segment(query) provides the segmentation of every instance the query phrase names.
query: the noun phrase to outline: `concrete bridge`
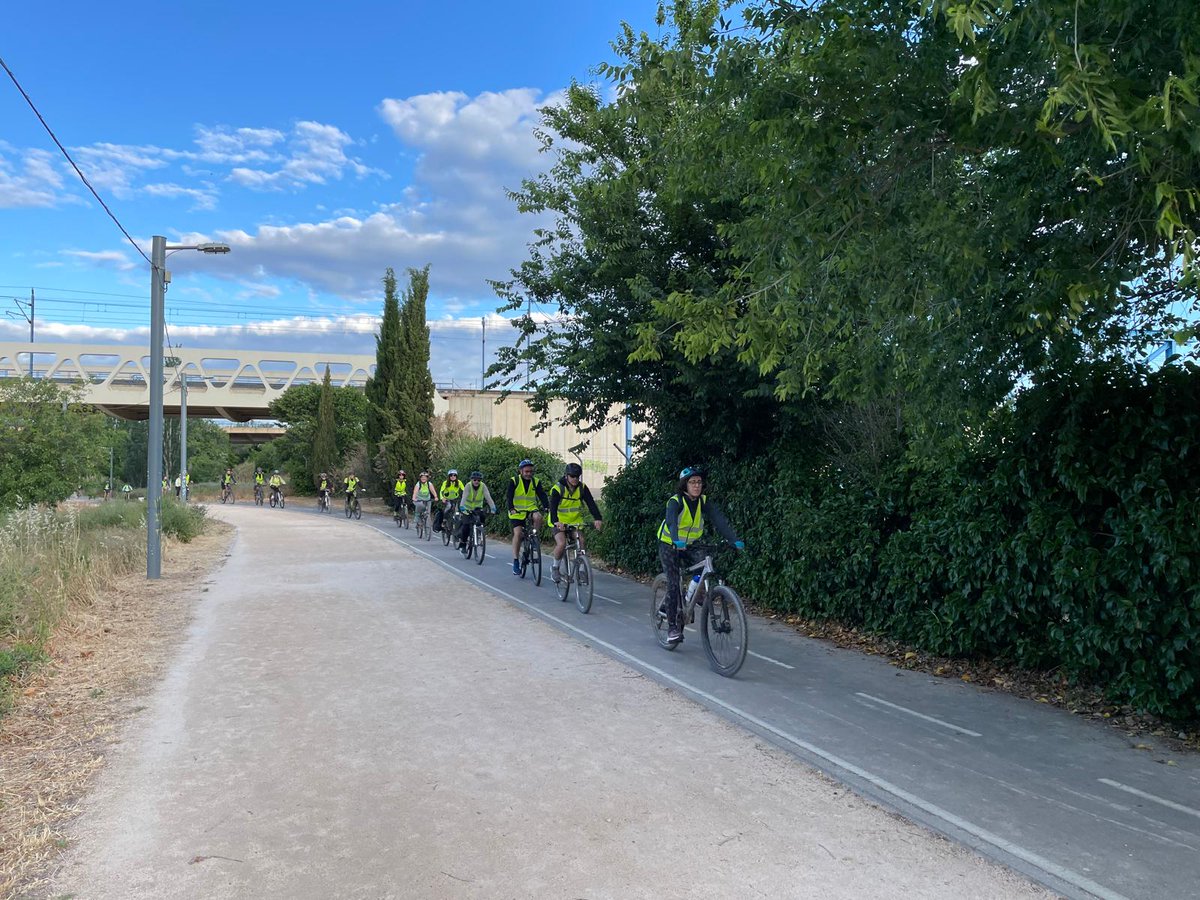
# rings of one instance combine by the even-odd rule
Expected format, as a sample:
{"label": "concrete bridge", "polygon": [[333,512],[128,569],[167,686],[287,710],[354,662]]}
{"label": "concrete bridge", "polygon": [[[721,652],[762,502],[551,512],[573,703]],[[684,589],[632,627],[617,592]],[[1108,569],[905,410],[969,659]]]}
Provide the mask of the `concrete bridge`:
{"label": "concrete bridge", "polygon": [[[175,348],[166,352],[177,364],[168,366],[163,374],[165,414],[179,415],[181,383],[186,381],[188,417],[220,418],[239,423],[268,418],[268,405],[291,386],[321,382],[327,366],[334,386],[362,387],[374,371],[375,356],[362,354],[337,354],[217,349]],[[133,346],[84,344],[0,342],[0,378],[29,375],[32,367],[34,377],[83,386],[85,401],[121,418],[139,420],[149,418],[149,349]]]}

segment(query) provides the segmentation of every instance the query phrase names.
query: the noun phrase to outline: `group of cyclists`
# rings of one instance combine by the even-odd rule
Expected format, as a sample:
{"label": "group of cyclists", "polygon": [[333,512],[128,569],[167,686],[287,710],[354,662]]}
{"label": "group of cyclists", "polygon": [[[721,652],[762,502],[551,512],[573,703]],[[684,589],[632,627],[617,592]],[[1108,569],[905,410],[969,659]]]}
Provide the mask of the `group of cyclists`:
{"label": "group of cyclists", "polygon": [[[521,575],[520,549],[527,527],[536,535],[544,522],[543,510],[548,514],[555,541],[550,578],[558,584],[569,529],[574,529],[581,549],[585,546],[584,530],[589,521],[594,530],[601,530],[603,517],[590,488],[582,481],[583,469],[577,462],[566,465],[563,475],[548,488],[534,473],[534,462],[523,458],[505,488],[504,503],[512,528],[512,574]],[[704,473],[696,466],[681,470],[675,492],[668,500],[657,534],[660,560],[667,582],[666,610],[669,643],[683,640],[682,603],[680,576],[681,565],[690,563],[694,555],[689,549],[702,537],[707,519],[736,550],[745,548],[718,504],[706,495]],[[495,515],[498,507],[480,471],[472,471],[466,484],[460,480],[458,470],[449,469],[440,487],[436,487],[429,472],[422,471],[410,489],[406,471],[397,471],[390,505],[399,513],[401,504],[410,504],[418,518],[433,513],[432,530],[448,529],[458,513],[457,547],[462,552],[474,523],[484,524],[487,513]],[[352,472],[343,479],[342,487],[348,505],[355,501],[362,481]],[[327,504],[333,483],[325,472],[320,475],[318,488]]]}
{"label": "group of cyclists", "polygon": [[[272,474],[268,477],[261,467],[256,467],[253,477],[255,503],[261,503],[264,497],[264,489],[269,488],[272,507],[282,504],[283,494],[282,490],[286,483],[278,469],[273,470]],[[226,469],[220,480],[222,502],[235,500],[235,487],[237,480],[231,467]]]}

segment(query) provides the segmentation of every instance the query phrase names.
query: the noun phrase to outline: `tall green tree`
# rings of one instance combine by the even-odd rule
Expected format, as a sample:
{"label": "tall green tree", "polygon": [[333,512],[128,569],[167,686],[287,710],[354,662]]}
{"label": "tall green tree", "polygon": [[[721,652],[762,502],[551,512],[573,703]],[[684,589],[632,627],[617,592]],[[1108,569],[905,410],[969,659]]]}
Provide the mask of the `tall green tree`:
{"label": "tall green tree", "polygon": [[0,509],[21,505],[57,503],[93,480],[103,464],[106,473],[111,435],[106,432],[104,415],[80,403],[82,389],[74,386],[61,386],[52,381],[23,378],[0,379]]}
{"label": "tall green tree", "polygon": [[311,464],[309,474],[315,482],[322,472],[331,473],[338,463],[338,458],[334,412],[333,391],[331,381],[330,368],[326,366],[319,396],[316,425]]}
{"label": "tall green tree", "polygon": [[[269,406],[271,416],[288,426],[286,434],[272,442],[271,455],[287,472],[292,485],[306,493],[314,489],[311,480],[323,383],[292,386]],[[371,406],[363,391],[350,387],[331,387],[336,455],[335,468],[340,465],[346,454],[365,442],[365,426]]]}
{"label": "tall green tree", "polygon": [[426,318],[429,286],[429,265],[421,269],[409,268],[409,281],[400,310],[400,365],[388,400],[395,417],[393,429],[381,444],[380,452],[375,461],[377,470],[384,477],[402,467],[415,470],[427,468],[430,462],[433,409],[433,381],[429,370],[430,350],[430,334]]}
{"label": "tall green tree", "polygon": [[400,416],[397,406],[399,392],[398,386],[403,378],[403,370],[406,364],[403,352],[404,336],[401,323],[401,313],[394,270],[388,267],[383,278],[384,292],[384,306],[380,330],[376,337],[376,373],[366,382],[365,393],[369,403],[365,431],[371,455],[378,453],[388,436],[396,430]]}

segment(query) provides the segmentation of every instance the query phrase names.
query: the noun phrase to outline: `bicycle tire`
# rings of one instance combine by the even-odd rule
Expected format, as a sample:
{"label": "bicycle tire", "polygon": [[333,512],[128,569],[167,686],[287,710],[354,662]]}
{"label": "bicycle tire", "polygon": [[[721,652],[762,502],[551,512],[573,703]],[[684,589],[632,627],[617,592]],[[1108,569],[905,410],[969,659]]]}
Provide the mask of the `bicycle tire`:
{"label": "bicycle tire", "polygon": [[224,491],[223,490],[220,496],[220,501],[223,505],[227,502],[226,499],[226,495]]}
{"label": "bicycle tire", "polygon": [[442,525],[442,537],[444,546],[448,546],[451,540],[452,522],[448,515],[444,515]]}
{"label": "bicycle tire", "polygon": [[574,584],[576,595],[576,604],[581,613],[588,614],[592,606],[593,596],[592,573],[586,556],[581,554],[576,559],[574,576],[572,580]]}
{"label": "bicycle tire", "polygon": [[701,610],[699,629],[703,646],[711,668],[723,677],[733,677],[743,665],[748,651],[748,621],[741,599],[732,588],[722,585],[711,591]]}
{"label": "bicycle tire", "polygon": [[362,513],[361,505],[356,498],[353,509],[354,518],[361,521]]}
{"label": "bicycle tire", "polygon": [[476,563],[481,566],[485,557],[486,541],[486,531],[481,527],[479,527],[479,540],[475,544],[474,551],[476,558]]}
{"label": "bicycle tire", "polygon": [[679,645],[668,640],[669,626],[665,612],[660,612],[660,607],[666,605],[667,581],[665,574],[659,574],[652,583],[650,606],[650,620],[651,630],[660,646],[667,650],[673,651]]}
{"label": "bicycle tire", "polygon": [[416,522],[416,537],[419,541],[423,536],[424,519],[423,516],[418,515]]}
{"label": "bicycle tire", "polygon": [[405,529],[410,529],[410,518],[407,509],[404,509],[401,514],[401,526]]}
{"label": "bicycle tire", "polygon": [[270,499],[270,507],[275,508],[277,504],[276,498],[273,493]]}
{"label": "bicycle tire", "polygon": [[540,542],[540,535],[531,534],[531,559],[530,563],[533,570],[534,580],[535,586],[540,587],[542,580],[542,562]]}
{"label": "bicycle tire", "polygon": [[285,500],[284,496],[281,492],[279,495],[279,508],[281,509],[285,508]]}
{"label": "bicycle tire", "polygon": [[558,582],[554,583],[555,592],[561,602],[566,602],[570,594],[571,587],[573,582],[573,568],[571,564],[569,549],[564,555],[561,562]]}
{"label": "bicycle tire", "polygon": [[424,518],[424,539],[429,542],[432,538],[432,522],[428,512]]}

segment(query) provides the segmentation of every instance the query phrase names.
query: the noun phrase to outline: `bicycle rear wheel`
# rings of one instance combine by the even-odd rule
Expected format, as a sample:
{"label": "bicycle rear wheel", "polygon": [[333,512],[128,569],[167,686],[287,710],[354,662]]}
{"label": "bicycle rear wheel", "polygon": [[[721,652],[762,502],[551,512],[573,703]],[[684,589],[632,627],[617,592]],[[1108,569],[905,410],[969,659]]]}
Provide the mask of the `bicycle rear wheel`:
{"label": "bicycle rear wheel", "polygon": [[579,555],[576,560],[575,569],[573,580],[575,589],[577,606],[582,613],[587,614],[592,607],[593,597],[592,575],[589,563],[585,555]]}
{"label": "bicycle rear wheel", "polygon": [[717,673],[730,678],[739,671],[743,664],[748,651],[748,621],[741,601],[735,591],[727,586],[720,586],[712,590],[702,608],[700,618],[700,628],[702,643],[711,667]]}
{"label": "bicycle rear wheel", "polygon": [[660,646],[668,650],[674,650],[679,644],[668,641],[669,627],[666,610],[667,590],[667,579],[664,574],[660,574],[653,580],[650,601],[650,623],[652,632]]}

